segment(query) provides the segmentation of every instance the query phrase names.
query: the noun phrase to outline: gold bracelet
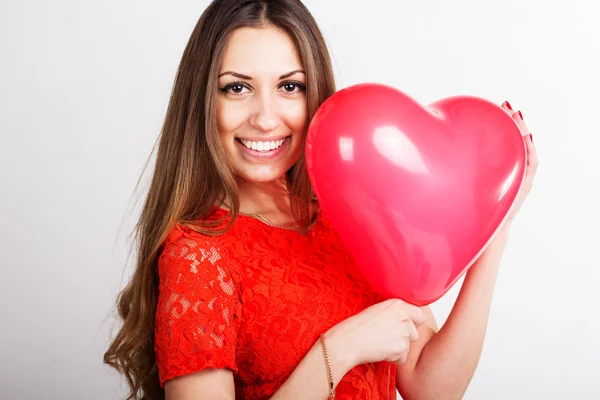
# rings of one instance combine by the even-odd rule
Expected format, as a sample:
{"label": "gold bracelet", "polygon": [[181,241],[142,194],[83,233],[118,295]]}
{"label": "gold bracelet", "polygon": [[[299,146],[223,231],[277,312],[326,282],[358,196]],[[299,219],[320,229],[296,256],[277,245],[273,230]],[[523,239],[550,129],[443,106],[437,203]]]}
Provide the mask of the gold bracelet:
{"label": "gold bracelet", "polygon": [[327,348],[325,343],[325,339],[323,334],[321,334],[320,339],[322,346],[326,363],[327,368],[328,384],[329,382],[330,393],[328,399],[333,400],[335,399],[336,394],[334,386],[334,382],[333,380],[331,364]]}

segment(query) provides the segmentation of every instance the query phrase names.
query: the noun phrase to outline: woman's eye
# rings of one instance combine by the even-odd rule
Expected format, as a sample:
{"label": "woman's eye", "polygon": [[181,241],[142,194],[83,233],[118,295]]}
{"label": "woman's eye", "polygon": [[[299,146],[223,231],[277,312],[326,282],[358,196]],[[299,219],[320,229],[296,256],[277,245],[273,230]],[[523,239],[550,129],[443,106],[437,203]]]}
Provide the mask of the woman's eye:
{"label": "woman's eye", "polygon": [[285,82],[280,86],[283,88],[286,93],[290,93],[291,94],[305,90],[305,86],[302,83],[298,82]]}
{"label": "woman's eye", "polygon": [[231,91],[236,94],[242,93],[244,88],[244,86],[240,85],[236,85],[231,87]]}
{"label": "woman's eye", "polygon": [[249,89],[247,85],[240,83],[232,83],[220,89],[222,92],[226,94],[241,95],[248,93]]}

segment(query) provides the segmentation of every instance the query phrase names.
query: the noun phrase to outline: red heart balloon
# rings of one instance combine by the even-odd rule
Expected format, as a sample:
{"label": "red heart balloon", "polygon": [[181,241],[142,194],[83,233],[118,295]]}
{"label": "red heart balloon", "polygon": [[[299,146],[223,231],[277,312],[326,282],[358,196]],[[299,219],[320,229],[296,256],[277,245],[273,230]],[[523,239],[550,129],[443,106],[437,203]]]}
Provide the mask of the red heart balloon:
{"label": "red heart balloon", "polygon": [[396,89],[380,84],[360,84],[339,91],[322,104],[312,120],[307,133],[306,148],[307,167],[314,190],[327,217],[361,268],[373,288],[386,298],[395,297],[419,306],[431,303],[447,292],[480,255],[504,221],[512,206],[524,179],[526,163],[526,147],[519,128],[508,113],[500,107],[483,99],[463,96],[444,99],[424,107]]}

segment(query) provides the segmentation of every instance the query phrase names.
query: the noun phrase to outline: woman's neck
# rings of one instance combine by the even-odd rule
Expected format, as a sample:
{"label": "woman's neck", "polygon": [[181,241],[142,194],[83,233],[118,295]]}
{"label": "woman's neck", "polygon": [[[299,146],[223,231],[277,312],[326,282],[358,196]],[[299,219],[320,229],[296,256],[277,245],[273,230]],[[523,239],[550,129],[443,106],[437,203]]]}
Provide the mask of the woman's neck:
{"label": "woman's neck", "polygon": [[[248,214],[259,214],[267,219],[274,225],[278,227],[297,231],[302,234],[307,234],[307,228],[299,226],[292,213],[291,209],[290,198],[286,183],[284,177],[281,180],[269,182],[249,182],[240,180],[238,183],[238,193],[240,206],[239,211]],[[226,205],[230,203],[226,199]]]}
{"label": "woman's neck", "polygon": [[272,214],[282,214],[287,216],[291,215],[290,201],[285,180],[281,180],[269,182],[249,182],[240,180],[238,184],[238,192],[240,207],[240,211],[247,213]]}

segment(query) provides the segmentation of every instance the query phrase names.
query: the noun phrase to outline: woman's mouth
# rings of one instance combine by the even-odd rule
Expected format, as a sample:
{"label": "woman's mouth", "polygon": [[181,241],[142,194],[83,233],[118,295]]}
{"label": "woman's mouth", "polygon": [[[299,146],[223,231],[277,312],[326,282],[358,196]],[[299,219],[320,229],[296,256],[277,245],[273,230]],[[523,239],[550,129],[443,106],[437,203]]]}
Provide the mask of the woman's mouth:
{"label": "woman's mouth", "polygon": [[255,151],[262,152],[266,152],[275,150],[282,146],[289,137],[283,139],[272,141],[252,141],[238,138],[237,140],[241,143],[247,148]]}
{"label": "woman's mouth", "polygon": [[255,158],[266,159],[272,158],[280,154],[285,147],[291,142],[291,136],[289,136],[279,140],[263,141],[256,141],[237,138],[235,140],[244,152],[246,154]]}

